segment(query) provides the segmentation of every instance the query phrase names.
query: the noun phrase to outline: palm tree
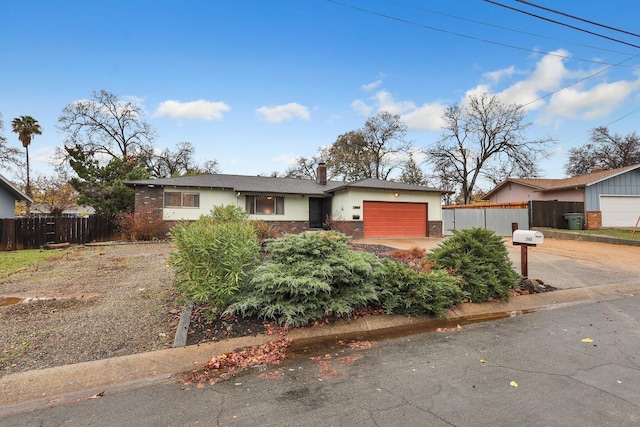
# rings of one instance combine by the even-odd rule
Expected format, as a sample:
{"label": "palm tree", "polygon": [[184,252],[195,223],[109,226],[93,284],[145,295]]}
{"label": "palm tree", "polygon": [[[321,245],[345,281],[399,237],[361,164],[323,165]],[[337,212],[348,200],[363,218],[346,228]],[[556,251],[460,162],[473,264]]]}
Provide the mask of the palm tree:
{"label": "palm tree", "polygon": [[32,195],[31,193],[30,178],[29,155],[28,148],[34,135],[42,135],[42,129],[37,120],[30,116],[22,116],[12,120],[12,131],[18,134],[18,138],[21,142],[26,151],[26,193],[30,198]]}

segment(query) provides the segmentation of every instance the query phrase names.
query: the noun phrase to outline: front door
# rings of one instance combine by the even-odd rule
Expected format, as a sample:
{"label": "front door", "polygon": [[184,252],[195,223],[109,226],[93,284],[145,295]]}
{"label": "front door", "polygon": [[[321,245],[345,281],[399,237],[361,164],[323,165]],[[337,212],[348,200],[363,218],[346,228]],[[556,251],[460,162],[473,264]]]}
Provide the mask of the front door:
{"label": "front door", "polygon": [[322,228],[327,216],[330,215],[331,209],[331,198],[315,198],[309,197],[309,228]]}

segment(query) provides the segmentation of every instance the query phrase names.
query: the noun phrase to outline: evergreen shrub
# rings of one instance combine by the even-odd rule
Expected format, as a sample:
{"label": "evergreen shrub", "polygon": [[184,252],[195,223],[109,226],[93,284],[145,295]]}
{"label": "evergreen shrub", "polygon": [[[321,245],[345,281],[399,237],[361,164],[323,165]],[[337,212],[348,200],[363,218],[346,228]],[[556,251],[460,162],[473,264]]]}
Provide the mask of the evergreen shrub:
{"label": "evergreen shrub", "polygon": [[376,256],[369,253],[352,251],[347,242],[347,236],[334,231],[288,235],[276,240],[268,240],[266,248],[269,259],[257,269],[249,287],[245,288],[238,300],[227,310],[228,314],[239,313],[277,320],[281,325],[292,326],[302,326],[314,319],[318,319],[330,314],[345,315],[377,299],[376,285],[382,272],[382,264]]}
{"label": "evergreen shrub", "polygon": [[202,216],[195,222],[182,222],[173,227],[169,234],[178,249],[170,255],[169,262],[174,268],[176,274],[175,285],[185,299],[206,304],[213,311],[222,311],[227,308],[242,289],[247,285],[252,273],[261,261],[258,239],[254,228],[247,219],[247,215],[242,209],[232,206],[220,206],[213,209],[210,215]]}
{"label": "evergreen shrub", "polygon": [[493,298],[509,299],[509,288],[517,286],[519,275],[513,268],[513,264],[508,255],[508,251],[501,238],[492,231],[482,228],[472,228],[463,230],[454,230],[454,235],[446,240],[426,255],[427,259],[435,262],[434,269],[443,269],[461,277],[463,281],[461,285],[463,290],[472,302],[483,302]]}
{"label": "evergreen shrub", "polygon": [[465,295],[458,284],[458,278],[441,269],[427,272],[421,271],[408,267],[401,263],[387,259],[383,259],[384,275],[380,283],[378,294],[380,306],[389,314],[393,313],[411,315],[426,314],[435,314],[443,316],[446,308],[453,306],[461,302]]}

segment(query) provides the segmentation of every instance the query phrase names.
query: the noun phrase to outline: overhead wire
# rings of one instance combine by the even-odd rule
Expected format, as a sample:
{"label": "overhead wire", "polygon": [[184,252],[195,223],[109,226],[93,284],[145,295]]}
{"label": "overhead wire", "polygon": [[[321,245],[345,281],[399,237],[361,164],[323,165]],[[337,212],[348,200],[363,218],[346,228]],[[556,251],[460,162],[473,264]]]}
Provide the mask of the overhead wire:
{"label": "overhead wire", "polygon": [[[619,65],[601,61],[569,56],[556,53],[520,47],[501,42],[486,39],[440,28],[398,17],[349,4],[336,0],[324,0],[330,3],[340,6],[376,16],[419,27],[439,32],[486,43],[517,50],[561,58],[565,59],[602,65]],[[624,66],[631,68],[640,68],[639,66]]]}
{"label": "overhead wire", "polygon": [[603,73],[615,67],[624,62],[640,57],[640,53],[621,61],[617,64],[613,64],[607,67],[597,71],[585,77],[575,81],[560,88],[547,94],[527,103],[521,106],[526,106],[532,104],[548,97],[563,90],[573,86],[591,78],[595,76]]}
{"label": "overhead wire", "polygon": [[560,11],[543,6],[524,0],[515,0],[524,4],[558,14],[574,19],[597,26],[636,37],[640,37],[640,35],[629,31],[603,24],[583,18],[579,17]]}
{"label": "overhead wire", "polygon": [[629,55],[629,53],[580,43],[573,42],[568,40],[560,39],[543,35],[521,30],[494,24],[450,14],[429,9],[394,0],[382,0],[386,2],[432,14],[471,23],[507,31],[526,35],[570,44],[591,49],[614,53],[624,55]]}
{"label": "overhead wire", "polygon": [[497,2],[493,0],[483,0],[486,2],[492,4],[530,16],[553,23],[559,25],[563,26],[592,35],[636,48],[640,48],[640,45],[638,45],[621,40],[611,37],[578,27],[558,21],[539,15]]}

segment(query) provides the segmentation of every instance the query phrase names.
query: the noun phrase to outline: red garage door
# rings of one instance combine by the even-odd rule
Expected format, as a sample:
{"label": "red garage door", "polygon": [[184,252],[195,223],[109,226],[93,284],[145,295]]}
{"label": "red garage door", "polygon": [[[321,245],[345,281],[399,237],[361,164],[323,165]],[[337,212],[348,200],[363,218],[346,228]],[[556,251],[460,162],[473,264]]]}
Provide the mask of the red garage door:
{"label": "red garage door", "polygon": [[363,205],[364,229],[364,237],[423,237],[427,236],[427,203],[382,202],[364,201]]}

